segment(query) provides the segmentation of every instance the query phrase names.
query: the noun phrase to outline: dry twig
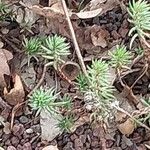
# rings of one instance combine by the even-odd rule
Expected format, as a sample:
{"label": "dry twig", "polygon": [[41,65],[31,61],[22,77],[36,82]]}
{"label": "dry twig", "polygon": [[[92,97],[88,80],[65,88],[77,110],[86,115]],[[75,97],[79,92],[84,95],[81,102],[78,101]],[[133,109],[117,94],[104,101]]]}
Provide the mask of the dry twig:
{"label": "dry twig", "polygon": [[47,66],[49,65],[45,64],[43,70],[42,75],[40,79],[37,84],[33,89],[28,95],[29,96],[31,96],[34,91],[38,89],[41,85],[43,81],[47,70]]}
{"label": "dry twig", "polygon": [[86,77],[87,75],[87,73],[83,58],[81,54],[79,46],[77,41],[73,27],[70,19],[66,4],[65,0],[61,0],[64,11],[66,16],[70,31],[73,41],[75,48],[76,53],[80,63],[80,65],[84,74],[85,74]]}
{"label": "dry twig", "polygon": [[144,66],[142,74],[141,74],[131,86],[130,89],[132,89],[139,80],[144,76],[148,69],[148,64],[144,64],[146,65]]}

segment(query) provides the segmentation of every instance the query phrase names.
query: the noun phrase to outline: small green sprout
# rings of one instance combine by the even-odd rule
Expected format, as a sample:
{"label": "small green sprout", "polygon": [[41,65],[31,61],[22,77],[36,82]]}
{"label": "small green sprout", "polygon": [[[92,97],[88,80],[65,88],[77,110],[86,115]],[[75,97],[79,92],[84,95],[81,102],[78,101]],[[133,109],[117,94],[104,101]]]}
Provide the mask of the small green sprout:
{"label": "small green sprout", "polygon": [[143,39],[145,42],[145,37],[150,38],[150,36],[148,32],[150,31],[150,3],[149,5],[148,1],[142,0],[136,0],[138,1],[132,0],[132,3],[130,0],[129,5],[128,12],[131,18],[130,17],[129,22],[133,24],[135,26],[130,30],[129,35],[130,35],[134,33],[134,34],[131,40],[130,44],[130,48],[131,48],[134,40],[139,36],[139,38]]}
{"label": "small green sprout", "polygon": [[6,13],[8,9],[7,5],[2,2],[0,2],[0,14],[5,14]]}
{"label": "small green sprout", "polygon": [[67,116],[69,115],[66,116],[60,120],[59,121],[58,125],[57,125],[62,131],[66,132],[70,132],[72,127],[73,127],[74,121],[73,117],[71,116]]}
{"label": "small green sprout", "polygon": [[40,39],[41,38],[35,37],[31,37],[30,39],[24,38],[23,42],[23,46],[25,51],[28,56],[28,67],[30,63],[30,59],[33,58],[35,58],[38,62],[38,58],[36,57],[39,53],[40,52],[41,44],[42,43]]}
{"label": "small green sprout", "polygon": [[108,100],[112,100],[110,99],[114,98],[112,94],[113,90],[113,87],[110,85],[109,80],[109,69],[108,64],[104,61],[98,60],[94,60],[96,61],[92,61],[92,63],[91,67],[88,67],[88,74],[89,82],[89,86],[92,92],[93,91],[96,95],[96,96],[100,98],[101,99]]}
{"label": "small green sprout", "polygon": [[40,47],[43,49],[42,56],[47,59],[51,61],[53,61],[53,65],[56,70],[57,70],[58,64],[62,63],[63,62],[64,62],[62,58],[64,56],[66,56],[70,54],[69,49],[70,48],[69,43],[65,43],[66,38],[60,37],[62,36],[54,35],[55,36],[50,37],[52,36],[48,36],[45,41],[44,43],[46,43]]}
{"label": "small green sprout", "polygon": [[109,54],[111,57],[111,62],[110,62],[113,68],[114,66],[117,70],[118,67],[119,70],[128,65],[131,61],[131,53],[127,51],[125,46],[124,45],[120,46],[122,45],[118,45],[117,44],[116,49],[114,52],[110,52],[109,50]]}
{"label": "small green sprout", "polygon": [[[63,102],[66,103],[63,107],[63,108],[65,108],[65,109],[70,110],[72,106],[71,97],[65,94],[61,100],[61,102]],[[67,102],[67,103],[66,102]]]}
{"label": "small green sprout", "polygon": [[10,14],[8,6],[2,2],[0,2],[0,21],[4,21],[7,17],[9,17]]}
{"label": "small green sprout", "polygon": [[30,39],[24,38],[23,45],[26,52],[29,56],[36,56],[34,55],[38,54],[39,51],[41,47],[41,42],[40,38],[36,37],[32,38],[32,36]]}
{"label": "small green sprout", "polygon": [[138,55],[142,55],[144,51],[143,48],[139,47],[135,49],[135,53]]}
{"label": "small green sprout", "polygon": [[58,108],[63,107],[67,105],[69,105],[67,104],[71,102],[69,101],[58,101],[58,102],[56,101],[58,98],[59,93],[54,93],[56,92],[54,88],[51,88],[49,89],[41,87],[41,88],[36,90],[29,98],[29,104],[32,108],[33,110],[37,110],[36,116],[37,115],[42,111],[40,110],[46,110],[53,114],[55,113],[59,113],[59,112]]}
{"label": "small green sprout", "polygon": [[141,101],[145,107],[150,107],[150,98],[145,98],[147,99],[141,99]]}
{"label": "small green sprout", "polygon": [[146,110],[144,116],[143,114],[141,118],[139,115],[138,120],[141,121],[143,123],[148,122],[149,126],[150,124],[150,110],[149,112],[150,104],[150,98],[145,98],[147,99],[142,98],[141,101],[145,107],[146,108],[148,108],[146,113]]}
{"label": "small green sprout", "polygon": [[77,80],[77,84],[79,88],[80,91],[83,92],[87,90],[88,86],[88,82],[86,77],[84,77],[86,76],[82,74],[82,73],[80,73],[76,80]]}
{"label": "small green sprout", "polygon": [[[111,103],[114,99],[113,92],[114,90],[109,81],[109,69],[108,64],[104,61],[98,60],[94,60],[96,61],[92,61],[92,64],[90,68],[88,65],[88,69],[87,71],[88,75],[87,78],[88,78],[84,83],[85,77],[84,79],[84,75],[80,76],[81,77],[77,79],[79,87],[83,88],[84,96],[84,100],[86,105],[92,107],[94,116],[99,116],[99,115],[102,116],[98,118],[103,118],[103,116],[108,116],[110,111],[110,105]],[[100,112],[102,113],[97,113]],[[95,115],[96,113],[97,115]]]}

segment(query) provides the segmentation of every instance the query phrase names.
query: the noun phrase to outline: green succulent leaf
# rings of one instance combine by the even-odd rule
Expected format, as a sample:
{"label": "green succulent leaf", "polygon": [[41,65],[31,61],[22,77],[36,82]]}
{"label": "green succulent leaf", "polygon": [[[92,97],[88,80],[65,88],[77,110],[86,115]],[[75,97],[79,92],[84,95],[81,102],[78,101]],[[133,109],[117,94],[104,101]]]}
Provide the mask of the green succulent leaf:
{"label": "green succulent leaf", "polygon": [[51,113],[53,114],[57,113],[61,113],[59,111],[59,108],[67,108],[71,107],[71,98],[69,96],[65,96],[61,99],[58,102],[58,95],[61,93],[56,93],[56,92],[55,88],[49,88],[51,89],[41,87],[40,88],[33,92],[34,93],[30,96],[29,97],[29,104],[32,108],[32,109],[37,111],[37,115],[43,110],[47,110]]}
{"label": "green succulent leaf", "polygon": [[68,116],[66,116],[60,120],[59,119],[59,124],[56,126],[59,127],[62,131],[66,132],[70,132],[70,130],[73,126],[74,122],[74,120],[72,116],[66,115]]}
{"label": "green succulent leaf", "polygon": [[[150,115],[149,111],[146,111],[148,112],[143,115],[138,117],[137,119],[143,123],[147,122],[150,126]],[[150,98],[144,98],[146,99],[142,98],[141,101],[145,107],[145,108],[149,108],[150,106]]]}
{"label": "green succulent leaf", "polygon": [[[86,79],[83,75],[80,75],[77,79],[77,83],[80,88],[84,93],[84,100],[86,104],[92,106],[94,111],[94,116],[101,116],[100,118],[104,118],[102,116],[107,116],[109,111],[110,111],[110,103],[115,99],[113,95],[114,88],[110,85],[109,78],[110,77],[109,73],[109,69],[108,65],[105,61],[99,60],[93,60],[91,66],[86,67],[89,69],[87,71],[88,75]],[[102,113],[97,113],[100,112]]]}
{"label": "green succulent leaf", "polygon": [[79,89],[81,92],[85,92],[88,88],[88,82],[86,76],[84,74],[80,73],[77,78],[76,81],[77,79],[77,84],[79,88]]}
{"label": "green succulent leaf", "polygon": [[40,38],[36,37],[31,38],[33,37],[29,38],[31,39],[24,38],[23,45],[26,52],[29,56],[34,56],[38,54],[40,50],[41,46],[41,42]]}
{"label": "green succulent leaf", "polygon": [[0,21],[4,21],[6,18],[11,16],[11,12],[6,4],[2,2],[0,2]]}
{"label": "green succulent leaf", "polygon": [[29,98],[29,104],[32,108],[34,110],[38,110],[38,112],[39,112],[44,109],[48,110],[49,111],[54,111],[55,107],[56,106],[52,106],[55,102],[55,101],[57,98],[58,94],[55,94],[55,89],[53,88],[48,89],[46,88],[40,87],[42,88],[38,89],[35,91],[33,93]]}
{"label": "green succulent leaf", "polygon": [[111,57],[111,61],[110,64],[114,67],[120,69],[124,66],[128,66],[126,65],[130,64],[132,55],[131,54],[129,51],[127,51],[125,46],[123,45],[117,45],[115,50],[114,52],[110,52],[109,50],[109,56]]}
{"label": "green succulent leaf", "polygon": [[69,43],[64,42],[66,41],[66,38],[60,37],[62,36],[54,35],[54,36],[50,37],[52,36],[48,36],[45,40],[44,43],[41,47],[43,51],[42,54],[43,57],[49,60],[52,60],[52,58],[54,62],[58,63],[64,60],[61,59],[62,56],[66,56],[70,54],[69,49],[70,48]]}
{"label": "green succulent leaf", "polygon": [[[145,39],[145,37],[146,37],[150,38],[149,34],[148,33],[150,30],[150,3],[149,5],[148,1],[142,0],[136,0],[138,1],[132,0],[132,3],[130,0],[129,5],[128,12],[130,16],[129,22],[133,24],[135,26],[130,30],[129,35],[133,34],[131,33],[135,34],[137,33],[139,37],[140,38]],[[134,38],[132,38],[132,42],[130,44],[130,49],[131,47],[133,42],[137,37],[137,35],[134,35]]]}
{"label": "green succulent leaf", "polygon": [[65,94],[61,100],[61,102],[63,102],[64,103],[63,108],[67,109],[67,110],[71,109],[72,105],[72,101],[71,103],[72,100],[71,97]]}

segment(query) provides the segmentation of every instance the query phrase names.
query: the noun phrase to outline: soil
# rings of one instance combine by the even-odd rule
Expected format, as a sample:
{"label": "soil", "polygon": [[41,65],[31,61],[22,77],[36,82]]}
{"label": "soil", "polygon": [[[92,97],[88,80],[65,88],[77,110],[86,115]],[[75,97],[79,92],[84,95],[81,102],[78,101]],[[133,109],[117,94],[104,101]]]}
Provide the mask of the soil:
{"label": "soil", "polygon": [[[112,135],[107,135],[105,139],[102,138],[102,128],[98,127],[94,127],[91,122],[87,122],[80,126],[72,133],[64,133],[58,136],[51,142],[42,141],[40,136],[41,132],[39,118],[35,116],[35,112],[32,112],[28,106],[24,105],[24,108],[22,114],[18,116],[15,116],[14,124],[12,130],[8,133],[3,130],[4,127],[1,123],[0,128],[0,146],[4,148],[4,150],[42,150],[45,146],[50,145],[57,145],[59,150],[101,150],[104,141],[106,150],[149,150],[145,145],[150,145],[150,132],[143,127],[139,127],[130,135],[124,135],[119,132],[119,130],[115,130]],[[128,19],[127,21],[128,16],[127,12],[122,11],[121,7],[119,6],[109,11],[104,14],[98,17],[91,19],[78,20],[78,26],[83,28],[87,27],[91,27],[94,25],[100,26],[104,29],[108,31],[109,35],[107,47],[99,49],[104,52],[109,49],[110,49],[118,43],[125,43],[129,48],[130,37],[127,36],[130,26]],[[45,19],[41,16],[35,23],[31,29],[33,33],[32,35],[29,31],[25,31],[20,34],[21,29],[19,25],[16,21],[10,21],[9,25],[0,24],[1,30],[0,36],[1,40],[4,44],[4,48],[12,52],[14,57],[12,61],[9,62],[12,73],[15,72],[19,74],[26,71],[25,67],[20,67],[20,63],[21,65],[24,55],[21,50],[21,42],[23,38],[23,35],[30,37],[36,35],[46,35],[55,33],[55,31],[47,29],[46,27],[41,27]],[[84,106],[84,102],[82,98],[80,99],[79,93],[73,85],[69,84],[66,80],[60,77],[51,67],[45,77],[43,84],[47,83],[50,85],[55,85],[55,78],[57,75],[57,88],[61,90],[61,94],[68,93],[73,97],[74,109],[77,118],[81,117],[81,115],[90,113],[85,110]],[[146,95],[150,93],[150,79],[145,75],[137,82],[133,89],[134,94]],[[35,70],[36,75],[35,84],[40,78],[42,72],[43,66],[41,60],[37,63],[34,58],[30,60],[33,65]],[[131,86],[138,77],[140,73],[140,71],[128,74],[124,76],[123,80],[127,85]],[[94,57],[99,59],[100,51],[90,51],[83,48],[82,50],[82,54],[84,58]],[[6,121],[9,123],[11,122],[11,118],[10,111],[4,112],[1,110],[7,119]],[[117,79],[114,85],[118,91],[122,91],[123,89]],[[32,90],[33,86],[28,86],[24,84],[25,93],[26,95]],[[12,107],[7,104],[1,105],[0,109],[9,108],[6,110],[12,110]],[[132,67],[133,69],[137,67],[142,66],[143,62],[138,62]],[[73,60],[78,63],[76,56],[68,56]],[[47,1],[41,1],[40,4],[47,7]],[[10,31],[6,34],[2,33],[4,28]],[[133,47],[135,47],[139,41],[137,39],[134,43]],[[90,64],[90,61],[86,61],[85,64]],[[71,43],[73,52],[73,43]],[[3,98],[3,93],[1,93],[1,97]],[[11,81],[7,84],[11,85]],[[67,40],[72,42],[70,39]]]}

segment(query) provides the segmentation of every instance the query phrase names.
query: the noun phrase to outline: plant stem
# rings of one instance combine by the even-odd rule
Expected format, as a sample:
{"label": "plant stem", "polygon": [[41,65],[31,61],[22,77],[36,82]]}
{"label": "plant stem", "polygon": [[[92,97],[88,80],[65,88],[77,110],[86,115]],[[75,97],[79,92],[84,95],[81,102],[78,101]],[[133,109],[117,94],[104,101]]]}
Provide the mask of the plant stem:
{"label": "plant stem", "polygon": [[50,63],[45,64],[43,70],[42,75],[39,81],[35,87],[33,89],[28,95],[29,96],[31,96],[33,92],[39,88],[43,81],[47,70],[47,67],[53,65],[53,62],[48,62]]}
{"label": "plant stem", "polygon": [[88,76],[87,73],[86,68],[84,63],[83,58],[81,54],[79,46],[77,41],[73,27],[70,19],[66,4],[65,0],[61,0],[64,11],[66,16],[70,31],[73,41],[75,48],[76,53],[80,63],[82,70],[86,77]]}
{"label": "plant stem", "polygon": [[144,75],[147,71],[148,69],[148,64],[145,64],[142,74],[141,74],[131,86],[130,89],[132,89],[135,85]]}

